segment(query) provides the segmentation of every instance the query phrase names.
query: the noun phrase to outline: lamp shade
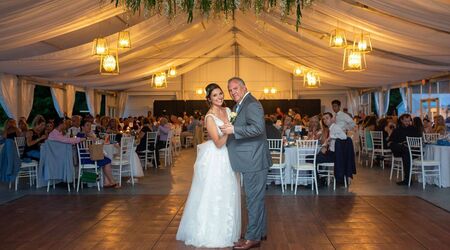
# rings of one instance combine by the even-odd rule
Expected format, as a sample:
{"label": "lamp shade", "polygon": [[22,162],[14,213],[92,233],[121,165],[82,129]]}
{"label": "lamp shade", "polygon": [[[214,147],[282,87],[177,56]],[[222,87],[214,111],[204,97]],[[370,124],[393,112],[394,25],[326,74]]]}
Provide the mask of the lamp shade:
{"label": "lamp shade", "polygon": [[367,67],[366,63],[365,54],[359,51],[359,49],[355,47],[351,47],[353,48],[346,48],[344,51],[343,63],[342,67],[344,71],[349,72],[357,72],[365,70]]}
{"label": "lamp shade", "polygon": [[130,32],[128,31],[120,31],[118,35],[118,41],[117,48],[122,49],[126,49],[131,48],[131,43]]}
{"label": "lamp shade", "polygon": [[303,86],[306,88],[316,88],[320,87],[320,77],[318,73],[318,72],[311,70],[312,71],[308,71],[304,76],[304,82]]}
{"label": "lamp shade", "polygon": [[105,75],[115,75],[119,74],[119,62],[117,50],[110,50],[106,55],[102,55],[101,57],[100,64],[100,74]]}
{"label": "lamp shade", "polygon": [[371,41],[370,34],[361,32],[360,34],[356,34],[354,38],[353,47],[353,48],[357,48],[358,51],[364,53],[368,53],[372,51],[372,45]]}
{"label": "lamp shade", "polygon": [[329,46],[333,48],[344,48],[347,46],[347,42],[345,34],[345,31],[337,28],[331,32],[330,35]]}
{"label": "lamp shade", "polygon": [[161,72],[152,76],[151,88],[152,87],[157,89],[162,88],[166,88],[167,86],[167,79],[166,74],[165,72]]}
{"label": "lamp shade", "polygon": [[104,38],[97,38],[93,40],[92,55],[97,56],[102,56],[107,54],[108,52],[108,47],[107,40]]}

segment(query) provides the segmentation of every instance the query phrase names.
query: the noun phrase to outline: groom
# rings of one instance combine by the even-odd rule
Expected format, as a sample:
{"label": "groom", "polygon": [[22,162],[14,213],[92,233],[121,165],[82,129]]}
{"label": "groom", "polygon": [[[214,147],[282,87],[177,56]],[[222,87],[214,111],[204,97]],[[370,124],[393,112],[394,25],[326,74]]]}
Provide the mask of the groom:
{"label": "groom", "polygon": [[238,77],[232,77],[228,82],[228,91],[236,103],[233,111],[238,114],[232,124],[226,124],[221,127],[222,132],[229,135],[227,142],[227,146],[231,165],[234,171],[242,173],[248,214],[248,223],[245,238],[236,243],[233,249],[251,249],[260,245],[260,240],[266,238],[266,213],[264,201],[265,192],[268,169],[272,163],[268,147],[265,129],[264,113],[263,108],[259,101],[252,96],[248,91],[243,80]]}

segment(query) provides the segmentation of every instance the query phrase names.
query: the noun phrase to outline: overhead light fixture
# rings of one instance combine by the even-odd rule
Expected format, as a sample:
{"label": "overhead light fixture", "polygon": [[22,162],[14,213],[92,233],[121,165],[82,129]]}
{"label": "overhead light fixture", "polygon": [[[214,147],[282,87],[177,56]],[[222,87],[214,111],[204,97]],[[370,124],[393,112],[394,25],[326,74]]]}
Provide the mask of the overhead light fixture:
{"label": "overhead light fixture", "polygon": [[151,88],[152,87],[157,89],[160,88],[166,88],[167,86],[167,79],[166,74],[165,72],[161,72],[152,76]]}
{"label": "overhead light fixture", "polygon": [[372,46],[371,41],[370,34],[361,32],[358,36],[356,33],[354,37],[353,48],[357,48],[359,52],[366,53],[368,53],[372,51]]}
{"label": "overhead light fixture", "polygon": [[320,77],[318,73],[318,72],[311,70],[312,71],[308,71],[304,76],[304,87],[307,88],[316,88],[320,87]]}
{"label": "overhead light fixture", "polygon": [[107,40],[104,38],[100,38],[102,37],[94,39],[93,44],[92,51],[92,55],[97,56],[102,56],[108,54],[108,47]]}
{"label": "overhead light fixture", "polygon": [[345,31],[337,28],[330,33],[330,37],[329,46],[333,48],[344,48],[347,46],[347,42],[345,34]]}
{"label": "overhead light fixture", "polygon": [[100,61],[100,74],[105,75],[115,75],[119,74],[119,62],[117,50],[109,50],[107,54],[106,55],[102,55]]}
{"label": "overhead light fixture", "polygon": [[365,54],[361,52],[360,52],[358,48],[353,47],[351,48],[347,48],[344,50],[343,65],[342,67],[344,71],[349,72],[357,72],[365,70],[367,67],[366,63]]}
{"label": "overhead light fixture", "polygon": [[118,35],[118,39],[117,48],[122,49],[127,49],[131,48],[131,43],[130,32],[128,31],[120,31]]}
{"label": "overhead light fixture", "polygon": [[294,76],[302,76],[304,74],[305,68],[304,66],[298,66],[294,68],[293,72]]}
{"label": "overhead light fixture", "polygon": [[202,88],[198,88],[196,91],[196,94],[201,95],[203,94],[203,89]]}
{"label": "overhead light fixture", "polygon": [[264,94],[268,94],[270,92],[269,88],[264,88],[263,90]]}
{"label": "overhead light fixture", "polygon": [[169,68],[168,73],[168,77],[176,77],[177,73],[176,68],[177,67],[173,66]]}
{"label": "overhead light fixture", "polygon": [[277,89],[273,87],[270,89],[270,93],[272,94],[276,94],[277,93]]}

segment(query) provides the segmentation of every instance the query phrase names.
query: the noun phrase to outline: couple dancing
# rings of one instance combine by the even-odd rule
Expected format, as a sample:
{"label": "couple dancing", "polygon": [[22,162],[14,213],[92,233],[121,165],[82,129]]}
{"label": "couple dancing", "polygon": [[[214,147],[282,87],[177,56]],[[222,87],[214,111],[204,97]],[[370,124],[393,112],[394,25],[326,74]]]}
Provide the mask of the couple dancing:
{"label": "couple dancing", "polygon": [[[215,83],[209,84],[206,88],[206,99],[211,107],[205,117],[206,128],[211,139],[198,146],[197,157],[194,167],[194,174],[188,199],[186,203],[176,238],[190,245],[197,247],[219,248],[233,246],[233,249],[248,249],[260,246],[261,240],[266,238],[266,214],[264,201],[266,181],[268,169],[271,164],[271,160],[266,137],[264,117],[264,112],[261,104],[248,92],[243,80],[237,77],[233,77],[228,82],[228,89],[230,96],[237,102],[233,112],[224,106],[224,94],[221,88]],[[240,185],[238,173],[242,173],[248,216],[248,223],[245,235],[240,239],[241,224]]]}

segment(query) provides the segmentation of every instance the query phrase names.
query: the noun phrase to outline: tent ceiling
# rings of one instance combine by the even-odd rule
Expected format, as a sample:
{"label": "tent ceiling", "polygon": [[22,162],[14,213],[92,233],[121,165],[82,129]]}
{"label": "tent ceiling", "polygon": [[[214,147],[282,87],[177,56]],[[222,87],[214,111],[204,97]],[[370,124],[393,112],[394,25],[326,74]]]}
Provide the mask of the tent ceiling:
{"label": "tent ceiling", "polygon": [[[255,17],[250,13],[237,12],[234,21],[208,20],[197,17],[191,24],[187,24],[185,15],[170,20],[160,16],[146,17],[126,14],[123,9],[110,4],[99,5],[99,1],[85,0],[67,2],[63,0],[42,0],[38,1],[23,0],[0,2],[0,72],[30,76],[38,79],[69,83],[80,86],[108,89],[126,89],[147,84],[152,74],[174,65],[180,73],[185,73],[218,57],[230,56],[231,47],[236,43],[247,52],[242,56],[255,56],[290,73],[299,63],[319,71],[323,82],[334,85],[352,87],[371,87],[420,79],[450,71],[450,2],[445,0],[424,1],[420,0],[400,1],[377,0],[353,1],[327,0],[319,1],[311,8],[304,11],[303,23],[299,32],[295,32],[295,19],[288,17],[282,21],[277,11]],[[345,29],[349,40],[362,30],[370,33],[375,51],[367,56],[368,70],[357,73],[341,72],[343,50],[328,48],[328,34],[338,23],[340,28]],[[99,60],[90,55],[92,39],[100,35],[107,37],[110,44],[116,44],[117,32],[126,28],[126,22],[130,27],[133,49],[119,51],[120,76],[102,76],[98,74]]]}

